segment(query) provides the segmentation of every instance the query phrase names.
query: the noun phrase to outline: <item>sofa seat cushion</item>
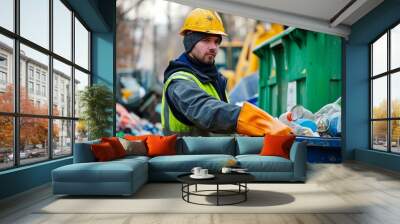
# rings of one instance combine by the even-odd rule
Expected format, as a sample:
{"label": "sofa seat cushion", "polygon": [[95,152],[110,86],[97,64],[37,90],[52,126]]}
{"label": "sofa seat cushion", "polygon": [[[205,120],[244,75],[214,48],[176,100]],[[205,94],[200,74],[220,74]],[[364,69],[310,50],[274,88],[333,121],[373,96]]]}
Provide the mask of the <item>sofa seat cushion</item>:
{"label": "sofa seat cushion", "polygon": [[178,144],[177,150],[177,154],[190,155],[199,155],[218,154],[235,155],[235,141],[234,137],[221,136],[217,137],[218,136],[212,137],[203,137],[199,136],[195,137],[191,136],[186,136],[181,138],[181,140]]}
{"label": "sofa seat cushion", "polygon": [[147,162],[137,159],[132,159],[130,160],[118,160],[106,162],[100,162],[80,163],[72,164],[57,168],[52,172],[53,176],[53,181],[62,182],[131,182],[134,175],[135,177],[135,173],[139,174],[139,172],[147,172]]}
{"label": "sofa seat cushion", "polygon": [[183,155],[165,156],[161,156],[155,157],[149,160],[149,170],[153,172],[155,171],[172,172],[191,172],[192,167],[200,167],[205,168],[210,170],[208,171],[214,172],[218,171],[226,164],[228,160],[235,159],[232,155],[214,154],[205,154],[203,155]]}
{"label": "sofa seat cushion", "polygon": [[243,168],[247,168],[249,172],[292,172],[293,170],[293,165],[292,161],[289,160],[282,157],[272,156],[263,156],[251,154],[247,155],[240,155],[236,156],[237,161],[238,159],[239,165]]}
{"label": "sofa seat cushion", "polygon": [[128,162],[137,160],[140,161],[146,162],[151,158],[147,156],[146,156],[131,155],[124,157],[113,161],[113,162],[118,161],[126,161]]}
{"label": "sofa seat cushion", "polygon": [[264,137],[238,137],[236,138],[237,144],[236,155],[256,154],[258,154],[260,153],[264,143]]}

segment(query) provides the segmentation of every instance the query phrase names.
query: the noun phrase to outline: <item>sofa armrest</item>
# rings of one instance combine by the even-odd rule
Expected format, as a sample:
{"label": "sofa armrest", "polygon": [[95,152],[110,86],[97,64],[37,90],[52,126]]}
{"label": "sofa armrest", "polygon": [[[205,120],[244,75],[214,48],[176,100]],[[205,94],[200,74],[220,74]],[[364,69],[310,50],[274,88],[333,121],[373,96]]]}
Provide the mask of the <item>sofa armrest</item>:
{"label": "sofa armrest", "polygon": [[74,144],[73,163],[78,163],[95,162],[96,160],[91,150],[91,145],[94,144],[100,143],[100,140],[96,140],[92,141],[84,142],[80,143],[76,143]]}
{"label": "sofa armrest", "polygon": [[294,167],[294,180],[297,181],[305,181],[306,179],[306,169],[307,153],[307,149],[306,142],[294,142],[291,148],[290,153],[290,159],[293,163]]}

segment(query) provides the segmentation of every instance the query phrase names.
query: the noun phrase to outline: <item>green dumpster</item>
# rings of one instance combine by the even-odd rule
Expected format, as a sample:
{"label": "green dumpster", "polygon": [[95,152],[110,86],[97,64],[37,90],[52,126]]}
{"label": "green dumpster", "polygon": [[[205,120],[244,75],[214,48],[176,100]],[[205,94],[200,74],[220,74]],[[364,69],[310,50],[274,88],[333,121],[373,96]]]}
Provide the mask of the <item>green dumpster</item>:
{"label": "green dumpster", "polygon": [[288,28],[282,33],[263,43],[253,51],[260,59],[259,78],[259,106],[274,116],[278,116],[286,111],[296,104],[300,104],[315,113],[323,106],[334,101],[341,96],[341,70],[342,54],[341,37],[294,28]]}

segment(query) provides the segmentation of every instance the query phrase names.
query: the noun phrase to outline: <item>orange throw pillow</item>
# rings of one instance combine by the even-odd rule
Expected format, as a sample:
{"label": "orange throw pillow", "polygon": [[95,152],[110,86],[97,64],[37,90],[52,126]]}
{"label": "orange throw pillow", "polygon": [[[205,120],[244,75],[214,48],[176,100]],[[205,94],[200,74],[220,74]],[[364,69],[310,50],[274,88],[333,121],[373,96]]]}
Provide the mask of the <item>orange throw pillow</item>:
{"label": "orange throw pillow", "polygon": [[136,136],[130,135],[126,135],[123,137],[127,140],[131,141],[135,141],[140,140],[145,142],[148,137],[152,135],[146,135]]}
{"label": "orange throw pillow", "polygon": [[101,140],[101,142],[109,142],[112,147],[114,151],[117,158],[125,157],[126,155],[126,151],[123,146],[120,142],[118,138],[116,137],[103,137]]}
{"label": "orange throw pillow", "polygon": [[152,157],[156,156],[167,155],[175,155],[176,153],[176,145],[177,135],[165,136],[160,136],[150,135],[152,136],[148,136],[146,141],[148,149],[148,156]]}
{"label": "orange throw pillow", "polygon": [[91,149],[97,161],[101,161],[99,162],[105,161],[109,161],[117,158],[117,157],[113,148],[111,144],[107,142],[103,142],[98,144],[93,144],[91,145]]}
{"label": "orange throw pillow", "polygon": [[264,140],[263,147],[261,150],[260,155],[265,156],[278,156],[283,157],[287,159],[290,159],[290,149],[295,139],[295,135],[286,135],[282,136],[270,135],[265,135]]}

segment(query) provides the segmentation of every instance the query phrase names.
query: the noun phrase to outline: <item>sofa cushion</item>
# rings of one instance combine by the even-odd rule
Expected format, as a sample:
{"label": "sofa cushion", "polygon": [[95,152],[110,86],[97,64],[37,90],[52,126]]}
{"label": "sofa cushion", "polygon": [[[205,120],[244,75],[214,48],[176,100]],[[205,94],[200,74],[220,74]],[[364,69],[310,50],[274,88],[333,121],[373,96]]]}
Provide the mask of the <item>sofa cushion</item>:
{"label": "sofa cushion", "polygon": [[126,152],[118,137],[104,137],[100,139],[102,140],[100,141],[104,142],[108,142],[112,147],[114,151],[117,158],[121,158],[126,156]]}
{"label": "sofa cushion", "polygon": [[272,156],[249,155],[239,155],[235,157],[238,160],[240,167],[249,169],[248,170],[248,171],[253,172],[292,172],[293,170],[293,165],[292,161],[289,160],[282,157]]}
{"label": "sofa cushion", "polygon": [[290,159],[289,155],[291,146],[292,146],[293,142],[295,139],[295,135],[285,135],[281,136],[277,135],[266,135],[265,134],[263,147],[260,153],[260,155],[265,156],[279,156],[288,159]]}
{"label": "sofa cushion", "polygon": [[104,142],[97,144],[93,144],[91,145],[91,149],[96,159],[96,161],[100,161],[100,162],[113,160],[118,158],[115,151],[110,143],[106,142]]}
{"label": "sofa cushion", "polygon": [[118,160],[106,162],[79,163],[75,164],[66,165],[53,170],[53,181],[64,182],[127,182],[132,181],[132,176],[134,172],[141,172],[147,170],[142,167],[147,166],[146,162],[140,160],[132,159],[130,161],[124,160]]}
{"label": "sofa cushion", "polygon": [[262,137],[237,137],[236,140],[237,142],[236,155],[251,154],[259,154],[263,146],[263,142],[264,138]]}
{"label": "sofa cushion", "polygon": [[155,171],[160,171],[167,172],[171,171],[178,172],[191,172],[192,167],[202,167],[208,169],[212,172],[218,171],[226,164],[229,159],[235,159],[232,155],[213,154],[207,155],[184,155],[164,156],[154,157],[149,160],[149,170],[154,172]]}
{"label": "sofa cushion", "polygon": [[115,162],[119,162],[123,161],[124,162],[128,162],[128,163],[135,160],[146,162],[150,159],[150,157],[144,156],[132,155],[128,155],[130,156],[126,156],[126,157],[114,160],[112,161]]}
{"label": "sofa cushion", "polygon": [[156,156],[171,155],[175,155],[176,153],[176,145],[177,135],[163,136],[159,136],[153,135],[147,137],[146,141],[148,149],[148,156],[152,157]]}
{"label": "sofa cushion", "polygon": [[139,136],[129,135],[128,134],[124,136],[125,139],[131,141],[133,141],[140,140],[145,142],[148,136],[151,136],[149,135],[137,135]]}
{"label": "sofa cushion", "polygon": [[119,139],[125,150],[127,156],[130,155],[135,155],[146,156],[147,154],[147,152],[146,143],[140,140],[134,140],[132,141],[121,138],[119,138]]}
{"label": "sofa cushion", "polygon": [[99,139],[96,140],[84,142],[75,143],[75,145],[73,155],[73,162],[75,163],[94,162],[96,161],[96,157],[95,159],[93,152],[91,150],[91,145],[100,143],[102,141]]}
{"label": "sofa cushion", "polygon": [[178,154],[194,155],[205,154],[219,154],[234,155],[235,151],[235,146],[234,137],[183,137],[181,143],[181,147],[177,149],[182,150]]}

